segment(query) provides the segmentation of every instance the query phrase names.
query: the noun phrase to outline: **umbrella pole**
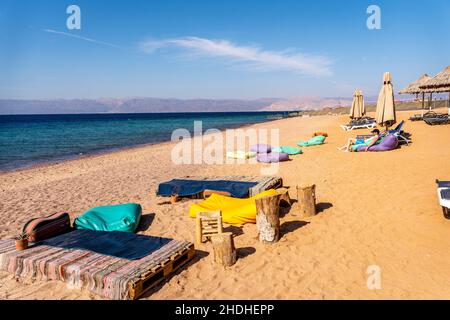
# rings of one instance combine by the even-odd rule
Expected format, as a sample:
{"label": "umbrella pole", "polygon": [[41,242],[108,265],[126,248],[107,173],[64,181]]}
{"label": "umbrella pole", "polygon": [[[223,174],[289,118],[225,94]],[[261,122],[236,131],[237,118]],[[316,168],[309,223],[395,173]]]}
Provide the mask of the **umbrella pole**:
{"label": "umbrella pole", "polygon": [[424,110],[425,106],[424,108],[425,100],[425,92],[423,92],[422,95],[422,118],[424,114]]}

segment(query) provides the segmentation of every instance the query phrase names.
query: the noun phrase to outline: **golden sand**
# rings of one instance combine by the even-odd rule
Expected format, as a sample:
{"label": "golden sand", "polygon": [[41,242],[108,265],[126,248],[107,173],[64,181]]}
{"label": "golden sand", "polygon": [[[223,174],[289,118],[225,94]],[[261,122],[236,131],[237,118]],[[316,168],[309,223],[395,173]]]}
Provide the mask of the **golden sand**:
{"label": "golden sand", "polygon": [[[279,173],[289,187],[305,183],[316,183],[320,214],[311,218],[303,218],[298,214],[296,204],[281,220],[282,237],[279,243],[272,245],[262,245],[256,238],[256,225],[228,228],[236,234],[235,242],[239,258],[236,264],[228,270],[217,268],[213,262],[210,243],[197,246],[199,259],[145,297],[151,299],[379,299],[420,299],[425,298],[450,299],[450,221],[444,218],[437,199],[435,178],[450,180],[450,126],[429,126],[422,122],[406,122],[405,130],[412,133],[412,144],[390,152],[372,153],[345,153],[336,150],[349,138],[369,130],[345,132],[338,126],[348,121],[346,116],[319,116],[308,118],[290,118],[250,126],[254,128],[279,128],[282,145],[294,145],[297,140],[309,138],[314,131],[326,131],[329,135],[325,145],[304,149],[304,154],[292,157],[293,161],[281,163]],[[0,238],[13,237],[28,219],[60,211],[68,211],[73,219],[90,207],[115,203],[136,202],[143,206],[143,223],[139,233],[194,241],[195,221],[188,217],[188,207],[197,200],[184,200],[171,206],[165,198],[156,198],[155,192],[159,182],[183,175],[258,175],[262,164],[222,165],[173,165],[169,159],[173,143],[163,143],[13,172],[0,175]],[[25,280],[16,281],[10,274],[0,272],[0,299],[99,299],[89,293],[68,289],[63,283]],[[367,286],[367,268],[371,265],[378,265],[381,271],[381,290],[370,290]],[[398,112],[399,120],[408,118],[413,112]]]}

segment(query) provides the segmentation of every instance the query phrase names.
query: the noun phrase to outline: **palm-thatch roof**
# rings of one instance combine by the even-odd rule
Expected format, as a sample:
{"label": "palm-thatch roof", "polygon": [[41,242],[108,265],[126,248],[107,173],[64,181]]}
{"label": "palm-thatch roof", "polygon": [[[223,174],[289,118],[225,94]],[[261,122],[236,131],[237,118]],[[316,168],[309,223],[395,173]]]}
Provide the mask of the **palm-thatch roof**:
{"label": "palm-thatch roof", "polygon": [[424,92],[449,92],[450,90],[450,66],[447,66],[446,68],[430,79],[423,84],[419,86],[419,88],[424,90]]}
{"label": "palm-thatch roof", "polygon": [[432,78],[426,74],[424,74],[416,80],[408,85],[408,86],[400,91],[398,92],[401,94],[415,94],[423,92],[423,89],[418,88]]}

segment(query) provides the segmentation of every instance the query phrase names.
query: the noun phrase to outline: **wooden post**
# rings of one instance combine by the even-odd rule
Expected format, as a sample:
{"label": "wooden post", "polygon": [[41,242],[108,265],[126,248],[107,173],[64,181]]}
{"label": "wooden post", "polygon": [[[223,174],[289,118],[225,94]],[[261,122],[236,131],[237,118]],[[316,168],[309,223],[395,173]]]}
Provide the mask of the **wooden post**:
{"label": "wooden post", "polygon": [[276,243],[279,239],[279,228],[280,230],[279,212],[280,194],[276,195],[259,198],[255,200],[256,204],[257,214],[256,219],[257,227],[259,235],[259,240],[264,243]]}
{"label": "wooden post", "polygon": [[308,217],[316,215],[316,208],[315,189],[316,187],[314,183],[313,185],[299,186],[297,186],[297,195],[298,203],[300,214],[306,217]]}
{"label": "wooden post", "polygon": [[216,234],[211,236],[212,243],[214,252],[214,260],[216,263],[225,267],[229,267],[235,264],[237,258],[236,251],[234,244],[233,235],[231,232],[226,232],[224,233]]}
{"label": "wooden post", "polygon": [[425,92],[422,92],[422,117],[423,117],[425,106]]}

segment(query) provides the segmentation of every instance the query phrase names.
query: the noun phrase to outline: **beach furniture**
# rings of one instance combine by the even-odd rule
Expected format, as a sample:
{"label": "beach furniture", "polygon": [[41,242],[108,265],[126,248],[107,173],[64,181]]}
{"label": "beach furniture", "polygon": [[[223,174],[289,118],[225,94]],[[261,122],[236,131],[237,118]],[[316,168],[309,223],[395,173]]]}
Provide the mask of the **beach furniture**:
{"label": "beach furniture", "polygon": [[224,223],[235,225],[240,225],[248,223],[256,223],[256,207],[255,200],[262,197],[278,194],[276,190],[270,189],[250,198],[242,199],[213,194],[207,199],[199,203],[191,205],[189,212],[189,216],[192,218],[196,218],[198,213],[207,212],[214,212],[221,211],[223,224]]}
{"label": "beach furniture", "polygon": [[209,239],[212,235],[221,233],[223,232],[222,219],[222,215],[220,210],[216,211],[206,212],[198,212],[196,216],[196,240],[197,244],[204,243],[203,238]]}
{"label": "beach furniture", "polygon": [[8,272],[18,277],[52,281],[53,280],[65,282],[70,289],[85,289],[93,293],[107,298],[124,300],[137,299],[149,290],[169,278],[172,274],[185,265],[195,256],[194,246],[191,242],[152,236],[147,236],[124,232],[107,232],[87,230],[75,230],[58,236],[35,243],[27,249],[22,251],[16,251],[13,239],[0,240],[0,270]]}
{"label": "beach furniture", "polygon": [[301,147],[306,147],[319,145],[323,144],[326,139],[326,137],[324,136],[316,136],[306,141],[300,141],[296,144]]}
{"label": "beach furniture", "polygon": [[422,115],[418,114],[416,114],[409,118],[409,120],[414,121],[418,121],[428,119],[441,118],[445,118],[449,115],[447,114],[437,113],[433,111],[428,111]]}
{"label": "beach furniture", "polygon": [[285,146],[280,146],[282,147],[278,147],[272,148],[272,152],[281,153],[285,153],[289,155],[295,155],[303,153],[301,149],[297,147]]}
{"label": "beach furniture", "polygon": [[[386,134],[381,134],[380,137],[378,144],[388,135],[393,135],[397,137],[398,141],[399,144],[404,143],[408,144],[412,141],[408,138],[411,134],[404,132],[403,127],[406,121],[402,120],[394,129],[387,131],[390,133]],[[367,139],[373,137],[373,134],[370,134],[366,135],[357,135],[356,138],[357,140],[362,141]]]}
{"label": "beach furniture", "polygon": [[399,141],[399,143],[404,142],[405,142],[408,146],[411,141],[406,137],[406,133],[404,133],[403,128],[405,122],[403,119],[394,129],[390,130],[389,129],[389,134],[396,136]]}
{"label": "beach furniture", "polygon": [[425,123],[426,123],[429,125],[437,125],[450,124],[450,116],[448,115],[441,115],[436,117],[430,118],[432,117],[424,118]]}
{"label": "beach furniture", "polygon": [[211,236],[211,240],[213,247],[214,255],[214,259],[215,263],[223,267],[229,267],[236,263],[237,255],[234,243],[233,233],[229,232],[224,232],[226,233],[222,233],[216,234]]}
{"label": "beach furniture", "polygon": [[272,148],[271,147],[270,145],[266,144],[258,144],[250,146],[250,151],[255,152],[259,154],[260,153],[270,153]]}
{"label": "beach furniture", "polygon": [[101,206],[90,209],[74,220],[74,227],[77,229],[83,229],[99,231],[113,231],[134,232],[139,224],[142,212],[140,204],[130,203],[129,204],[125,204],[105,206]]}
{"label": "beach furniture", "polygon": [[316,184],[310,185],[304,185],[296,187],[297,191],[297,198],[300,215],[306,217],[310,217],[316,215]]}
{"label": "beach furniture", "polygon": [[258,237],[261,242],[266,243],[273,243],[278,242],[280,235],[280,221],[279,217],[280,207],[280,202],[281,194],[277,194],[264,196],[255,199],[256,209],[256,221],[258,232]]}
{"label": "beach furniture", "polygon": [[396,136],[392,135],[388,135],[384,138],[383,138],[379,144],[371,146],[368,151],[367,149],[366,151],[367,146],[365,145],[360,145],[355,151],[359,152],[363,152],[367,151],[371,152],[388,151],[395,149],[398,145],[398,140]]}
{"label": "beach furniture", "polygon": [[247,159],[255,157],[257,153],[252,151],[248,152],[242,151],[237,150],[239,151],[228,151],[226,154],[227,158],[240,159]]}
{"label": "beach furniture", "polygon": [[351,131],[355,129],[372,129],[376,126],[376,122],[375,119],[367,117],[362,117],[364,118],[356,119],[351,121],[347,124],[345,125],[341,125],[341,128],[346,131]]}
{"label": "beach furniture", "polygon": [[261,192],[269,189],[281,187],[283,183],[281,177],[255,176],[187,176],[160,183],[157,190],[157,196],[169,197],[173,195],[177,195],[181,197],[204,198],[204,191],[207,190],[228,192],[232,197],[244,198],[256,195]]}
{"label": "beach furniture", "polygon": [[450,219],[450,181],[442,181],[436,180],[436,182],[438,186],[437,191],[439,202],[443,210],[444,216],[448,219]]}
{"label": "beach furniture", "polygon": [[271,152],[271,153],[264,154],[266,153],[261,153],[257,155],[257,160],[258,162],[267,163],[276,163],[285,161],[289,160],[289,156],[287,153],[277,152]]}

